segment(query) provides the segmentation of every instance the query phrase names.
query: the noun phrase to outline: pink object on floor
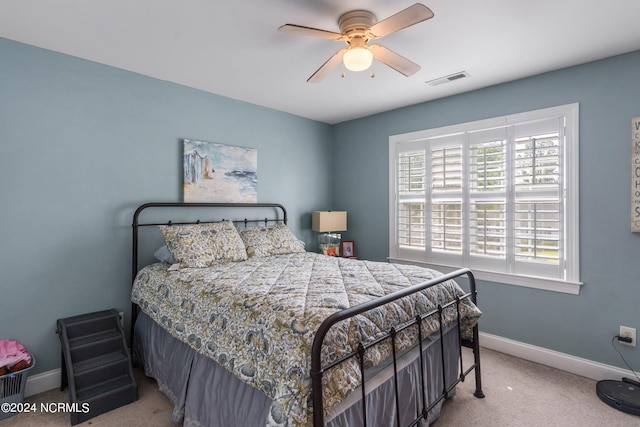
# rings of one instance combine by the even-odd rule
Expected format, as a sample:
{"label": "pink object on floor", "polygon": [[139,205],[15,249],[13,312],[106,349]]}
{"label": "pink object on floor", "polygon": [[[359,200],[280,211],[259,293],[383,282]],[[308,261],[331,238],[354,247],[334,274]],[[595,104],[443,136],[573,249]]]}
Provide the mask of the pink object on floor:
{"label": "pink object on floor", "polygon": [[13,340],[0,340],[0,367],[9,367],[14,365],[24,360],[29,364],[31,363],[31,355],[25,350],[24,346],[17,341]]}

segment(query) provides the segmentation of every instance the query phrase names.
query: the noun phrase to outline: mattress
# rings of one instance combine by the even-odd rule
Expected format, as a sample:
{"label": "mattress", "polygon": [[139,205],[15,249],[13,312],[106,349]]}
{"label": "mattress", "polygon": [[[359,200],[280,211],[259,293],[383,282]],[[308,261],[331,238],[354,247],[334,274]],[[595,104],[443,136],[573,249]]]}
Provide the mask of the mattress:
{"label": "mattress", "polygon": [[[310,355],[314,332],[323,320],[334,312],[386,295],[399,289],[437,277],[440,273],[420,267],[331,257],[313,253],[290,254],[257,258],[205,268],[190,268],[170,272],[167,264],[158,263],[146,267],[139,272],[132,291],[132,300],[152,319],[179,341],[201,355],[214,361],[239,379],[264,393],[270,402],[266,425],[311,425],[310,394]],[[358,343],[376,339],[393,325],[413,319],[420,312],[427,312],[464,294],[455,282],[450,281],[366,313],[334,327],[327,336],[322,356],[324,361],[335,360],[357,347]],[[354,361],[349,361],[326,373],[325,410],[327,414],[361,385],[359,370]],[[472,304],[463,299],[461,306],[463,335],[469,336],[481,312]],[[389,344],[381,344],[367,352],[365,366],[372,367],[387,359],[392,352]],[[416,343],[415,329],[398,335],[397,347],[400,351],[408,349]],[[423,321],[423,333],[430,334],[440,327],[437,317]],[[456,320],[455,307],[444,312],[443,320],[446,326]]]}

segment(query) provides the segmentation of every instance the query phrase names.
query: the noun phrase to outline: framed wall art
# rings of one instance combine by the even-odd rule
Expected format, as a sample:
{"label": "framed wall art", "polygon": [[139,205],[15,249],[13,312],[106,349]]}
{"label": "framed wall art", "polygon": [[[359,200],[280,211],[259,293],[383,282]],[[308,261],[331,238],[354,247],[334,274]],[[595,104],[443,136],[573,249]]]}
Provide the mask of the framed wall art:
{"label": "framed wall art", "polygon": [[257,149],[242,147],[189,139],[183,139],[183,202],[257,203]]}
{"label": "framed wall art", "polygon": [[640,117],[636,117],[632,119],[632,141],[632,162],[631,185],[631,232],[640,232]]}

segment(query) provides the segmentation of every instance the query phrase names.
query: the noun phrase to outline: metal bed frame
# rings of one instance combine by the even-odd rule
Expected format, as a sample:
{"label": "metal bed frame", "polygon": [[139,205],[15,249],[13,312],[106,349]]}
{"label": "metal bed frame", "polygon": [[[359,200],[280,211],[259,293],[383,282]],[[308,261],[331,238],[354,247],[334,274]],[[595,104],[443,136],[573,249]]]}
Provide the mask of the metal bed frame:
{"label": "metal bed frame", "polygon": [[[392,342],[392,350],[396,414],[400,413],[397,360],[395,340],[397,334],[414,325],[418,326],[418,342],[420,362],[420,374],[421,390],[419,400],[422,408],[417,416],[409,426],[416,426],[423,420],[427,420],[429,412],[441,401],[447,398],[456,385],[463,381],[471,371],[475,371],[475,382],[476,388],[474,395],[479,398],[484,398],[481,383],[478,325],[474,326],[471,340],[462,340],[460,324],[460,301],[469,298],[475,305],[477,292],[474,277],[470,269],[461,269],[439,277],[401,290],[362,304],[337,312],[325,319],[318,329],[313,342],[311,368],[314,427],[324,426],[322,378],[323,373],[351,358],[357,357],[361,378],[365,376],[364,357],[366,350],[389,338]],[[435,310],[417,315],[414,320],[393,327],[384,335],[366,344],[359,343],[358,349],[327,365],[322,365],[321,354],[324,338],[332,326],[342,321],[449,280],[465,275],[469,280],[471,291],[447,304],[438,306]],[[428,404],[425,391],[427,379],[424,370],[424,361],[422,321],[431,316],[438,316],[438,327],[443,380],[443,391],[432,403]],[[448,386],[446,377],[442,314],[445,308],[456,305],[460,376]],[[461,353],[463,346],[472,348],[475,362],[465,370]],[[362,413],[365,427],[367,426],[366,412],[366,398],[365,381],[361,386],[361,395]],[[396,425],[400,427],[400,419],[398,414]]]}
{"label": "metal bed frame", "polygon": [[[427,420],[429,412],[440,402],[448,398],[453,389],[474,370],[475,376],[475,397],[484,398],[481,381],[478,324],[473,327],[471,339],[464,340],[461,335],[460,318],[460,302],[466,298],[477,304],[477,292],[475,279],[472,272],[465,268],[401,290],[376,299],[335,313],[325,319],[318,329],[313,342],[311,358],[311,370],[313,413],[313,427],[321,427],[325,426],[324,417],[322,379],[325,372],[356,356],[360,369],[361,379],[365,376],[364,357],[366,350],[386,340],[392,340],[393,373],[396,413],[399,414],[400,404],[399,397],[397,359],[395,340],[397,334],[410,327],[417,325],[420,366],[420,383],[421,389],[419,399],[421,409],[409,427],[416,426],[423,420]],[[366,344],[360,343],[356,350],[328,364],[322,364],[321,353],[324,339],[333,325],[368,311],[455,278],[463,276],[468,278],[470,291],[443,306],[439,305],[435,310],[420,314],[413,320],[393,327],[383,336]],[[177,225],[219,222],[225,219],[179,222],[144,222],[140,220],[141,212],[151,208],[271,208],[281,211],[283,217],[256,219],[233,220],[234,224],[254,224],[276,222],[287,224],[287,211],[283,205],[275,203],[199,203],[158,202],[144,204],[137,208],[133,217],[132,284],[135,279],[139,265],[139,227],[165,225]],[[441,362],[443,370],[443,389],[440,395],[428,405],[425,389],[427,381],[424,370],[423,338],[422,321],[430,316],[438,316]],[[445,309],[455,305],[457,313],[459,376],[452,384],[448,385],[445,376],[445,355],[443,337],[442,313]],[[462,358],[462,347],[472,348],[474,362],[465,369]],[[366,410],[366,388],[363,380],[361,387],[363,424],[367,427]],[[133,349],[134,326],[138,313],[138,306],[132,303],[131,344]],[[396,422],[397,427],[401,427],[399,415]]]}

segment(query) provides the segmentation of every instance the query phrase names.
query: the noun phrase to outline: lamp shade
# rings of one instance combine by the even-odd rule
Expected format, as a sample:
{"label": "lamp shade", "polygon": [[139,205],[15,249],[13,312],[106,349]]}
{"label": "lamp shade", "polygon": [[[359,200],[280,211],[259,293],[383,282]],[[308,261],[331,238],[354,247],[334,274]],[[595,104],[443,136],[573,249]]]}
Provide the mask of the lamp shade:
{"label": "lamp shade", "polygon": [[332,232],[347,231],[347,211],[312,211],[312,230],[318,232]]}

